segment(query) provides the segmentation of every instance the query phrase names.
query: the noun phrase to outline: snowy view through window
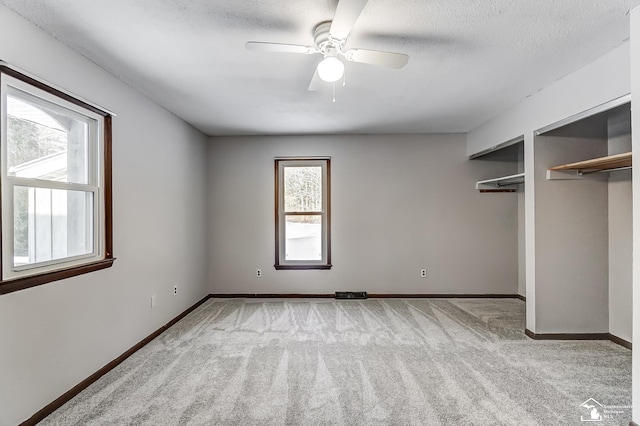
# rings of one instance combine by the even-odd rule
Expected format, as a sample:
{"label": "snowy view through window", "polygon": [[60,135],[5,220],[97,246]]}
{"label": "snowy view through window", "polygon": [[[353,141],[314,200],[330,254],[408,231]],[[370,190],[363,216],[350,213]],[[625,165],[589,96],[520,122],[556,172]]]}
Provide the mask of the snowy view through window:
{"label": "snowy view through window", "polygon": [[285,167],[284,172],[285,233],[285,252],[286,260],[322,260],[322,218],[321,213],[323,209],[322,200],[322,167]]}

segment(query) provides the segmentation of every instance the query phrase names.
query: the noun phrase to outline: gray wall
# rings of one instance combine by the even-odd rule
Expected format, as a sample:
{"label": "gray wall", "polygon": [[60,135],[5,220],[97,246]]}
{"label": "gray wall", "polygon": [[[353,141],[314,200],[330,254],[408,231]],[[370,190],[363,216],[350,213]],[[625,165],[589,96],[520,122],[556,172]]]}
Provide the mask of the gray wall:
{"label": "gray wall", "polygon": [[518,238],[518,294],[522,296],[526,296],[526,266],[525,221],[525,187],[521,186],[518,191],[517,195],[518,201],[518,224],[517,228]]}
{"label": "gray wall", "polygon": [[[630,30],[631,34],[631,64],[630,68],[631,76],[631,91],[636,95],[632,97],[632,151],[635,158],[640,158],[640,109],[640,97],[636,94],[640,94],[640,7],[635,7],[631,12]],[[633,195],[633,250],[635,254],[633,262],[633,312],[633,341],[640,342],[640,258],[640,250],[640,172],[632,175]],[[640,423],[640,351],[636,350],[632,352],[632,393],[633,419],[636,423]]]}
{"label": "gray wall", "polygon": [[[0,296],[0,425],[9,426],[19,424],[173,318],[208,293],[205,272],[207,243],[204,231],[206,216],[206,137],[174,116],[0,5],[0,29],[11,37],[0,37],[0,58],[56,85],[114,111],[113,145],[114,254],[117,259],[113,268]],[[157,294],[158,306],[152,310],[149,301],[152,294]],[[172,287],[177,284],[180,288],[177,296],[172,296]]]}
{"label": "gray wall", "polygon": [[[480,194],[475,189],[475,181],[514,172],[513,163],[468,161],[465,154],[466,142],[464,135],[380,135],[372,136],[241,137],[209,139],[209,233],[210,247],[209,272],[211,293],[331,293],[342,290],[362,290],[375,293],[515,293],[518,289],[517,226],[517,197],[513,194]],[[274,271],[274,238],[273,159],[279,156],[332,156],[332,271]],[[419,278],[419,268],[428,268],[428,279]],[[256,268],[263,269],[263,277],[255,278]]]}
{"label": "gray wall", "polygon": [[[526,259],[525,210],[525,197],[526,185],[520,185],[518,189],[518,240],[518,294],[522,296],[526,296]],[[518,173],[524,173],[524,151],[522,151],[519,156],[518,161]]]}
{"label": "gray wall", "polygon": [[593,176],[578,180],[546,180],[546,171],[548,167],[607,155],[607,138],[591,138],[548,136],[538,136],[535,140],[535,185],[536,315],[536,333],[608,333],[608,187],[606,175]]}
{"label": "gray wall", "polygon": [[[632,195],[631,170],[611,172],[608,187],[609,259],[609,332],[628,341],[632,341],[632,265],[633,261],[632,250]],[[608,118],[608,150],[610,155],[631,151],[630,110],[623,110],[617,115]]]}

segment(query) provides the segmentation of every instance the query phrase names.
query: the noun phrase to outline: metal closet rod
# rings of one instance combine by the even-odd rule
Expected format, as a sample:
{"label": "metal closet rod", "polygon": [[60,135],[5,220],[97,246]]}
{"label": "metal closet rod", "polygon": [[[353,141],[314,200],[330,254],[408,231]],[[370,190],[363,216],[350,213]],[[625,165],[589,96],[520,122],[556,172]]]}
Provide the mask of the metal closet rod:
{"label": "metal closet rod", "polygon": [[587,171],[583,172],[580,170],[578,170],[578,175],[585,175],[597,173],[612,172],[632,169],[632,166],[627,166],[623,167],[608,169],[601,170]]}
{"label": "metal closet rod", "polygon": [[[519,181],[509,182],[509,180],[505,180],[504,182],[496,182],[495,185],[497,188],[508,186],[514,186],[522,184],[524,184],[524,179],[523,181]],[[508,183],[503,183],[506,182]]]}

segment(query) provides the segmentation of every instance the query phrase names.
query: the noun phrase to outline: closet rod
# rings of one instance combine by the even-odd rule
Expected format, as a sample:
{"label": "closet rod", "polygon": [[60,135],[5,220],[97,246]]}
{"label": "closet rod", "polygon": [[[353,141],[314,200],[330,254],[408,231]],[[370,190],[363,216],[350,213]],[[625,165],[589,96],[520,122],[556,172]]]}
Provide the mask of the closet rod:
{"label": "closet rod", "polygon": [[585,175],[597,173],[611,172],[618,171],[628,170],[632,169],[632,166],[624,166],[626,167],[622,167],[610,169],[597,170],[587,171],[583,172],[579,170],[577,175]]}

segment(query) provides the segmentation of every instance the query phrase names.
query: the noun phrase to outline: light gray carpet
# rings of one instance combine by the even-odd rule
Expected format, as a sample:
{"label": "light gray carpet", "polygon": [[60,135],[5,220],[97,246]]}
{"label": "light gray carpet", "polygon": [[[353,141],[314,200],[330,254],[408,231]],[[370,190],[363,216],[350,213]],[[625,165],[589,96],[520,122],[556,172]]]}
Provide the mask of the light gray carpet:
{"label": "light gray carpet", "polygon": [[[606,406],[628,406],[631,402],[631,351],[607,341],[532,341],[524,336],[524,302],[514,299],[371,299],[363,301],[336,301],[329,299],[211,299],[42,422],[47,425],[199,425],[220,424],[275,425],[280,424],[303,425],[327,424],[346,425],[579,425],[590,412],[579,405],[591,398]],[[612,418],[594,424],[628,425],[631,413],[628,408],[609,409]]]}

